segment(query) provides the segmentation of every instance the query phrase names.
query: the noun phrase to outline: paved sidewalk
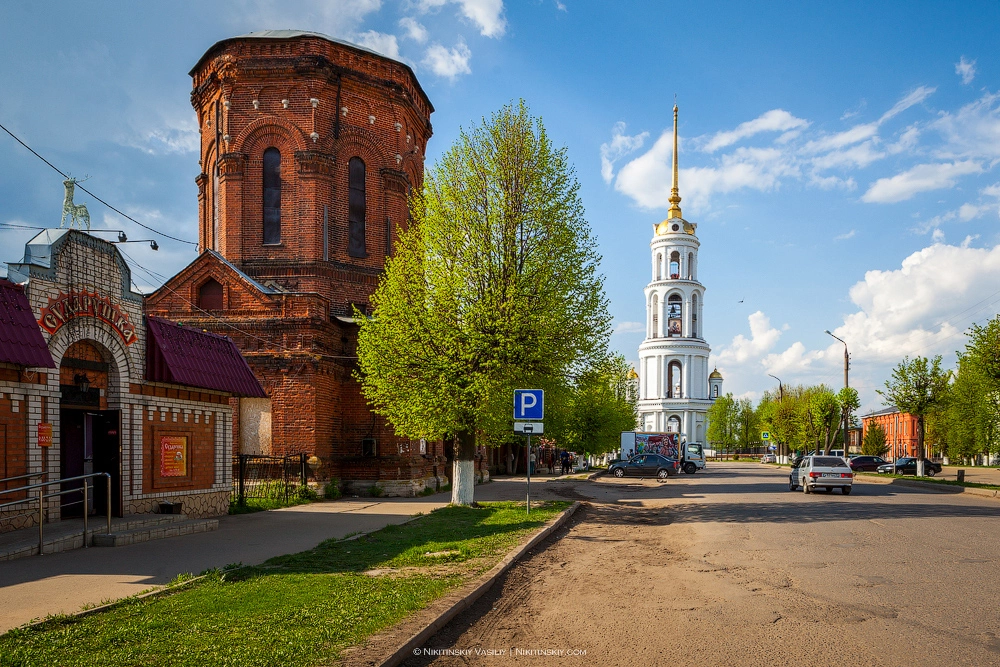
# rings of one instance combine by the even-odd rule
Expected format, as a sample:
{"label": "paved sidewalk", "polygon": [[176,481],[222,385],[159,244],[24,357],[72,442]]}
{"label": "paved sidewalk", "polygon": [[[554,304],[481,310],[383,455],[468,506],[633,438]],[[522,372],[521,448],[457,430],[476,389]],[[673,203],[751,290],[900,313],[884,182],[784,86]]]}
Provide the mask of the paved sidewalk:
{"label": "paved sidewalk", "polygon": [[390,524],[402,523],[414,514],[425,513],[446,505],[450,498],[446,493],[424,498],[352,499],[315,503],[272,511],[221,517],[218,530],[113,548],[91,548],[31,557],[0,563],[0,633],[49,614],[74,612],[86,606],[131,595],[168,583],[181,573],[196,573],[233,563],[256,564],[275,556],[307,550],[327,539],[376,530]]}
{"label": "paved sidewalk", "polygon": [[[83,607],[132,595],[167,584],[181,573],[195,573],[233,563],[257,564],[275,556],[307,550],[328,539],[379,529],[390,524],[399,524],[418,513],[426,513],[449,504],[451,495],[443,493],[421,498],[355,498],[319,502],[283,509],[251,514],[219,517],[219,530],[112,548],[94,547],[0,562],[0,633],[51,614],[76,612]],[[502,477],[494,482],[476,487],[476,500],[524,500],[525,477]],[[542,482],[558,478],[532,479],[532,499],[562,499],[561,495],[553,491],[562,484],[547,485]]]}

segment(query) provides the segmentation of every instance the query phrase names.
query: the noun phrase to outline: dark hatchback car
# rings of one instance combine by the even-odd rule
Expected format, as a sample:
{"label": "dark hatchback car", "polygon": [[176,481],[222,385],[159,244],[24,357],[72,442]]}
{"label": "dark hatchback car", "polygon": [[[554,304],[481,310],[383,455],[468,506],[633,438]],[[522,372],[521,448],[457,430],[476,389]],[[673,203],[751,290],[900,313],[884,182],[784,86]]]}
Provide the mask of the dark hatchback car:
{"label": "dark hatchback car", "polygon": [[639,454],[625,461],[618,461],[609,466],[609,474],[619,478],[627,476],[642,477],[655,477],[659,479],[665,479],[669,476],[678,475],[679,465],[676,459],[656,454]]}
{"label": "dark hatchback car", "polygon": [[[917,459],[914,457],[903,457],[895,461],[882,465],[877,468],[878,473],[886,474],[917,475]],[[924,459],[924,467],[925,475],[932,476],[942,471],[942,466],[928,459]]]}
{"label": "dark hatchback car", "polygon": [[876,472],[879,467],[888,463],[886,460],[878,456],[870,456],[862,455],[851,458],[848,463],[854,472]]}

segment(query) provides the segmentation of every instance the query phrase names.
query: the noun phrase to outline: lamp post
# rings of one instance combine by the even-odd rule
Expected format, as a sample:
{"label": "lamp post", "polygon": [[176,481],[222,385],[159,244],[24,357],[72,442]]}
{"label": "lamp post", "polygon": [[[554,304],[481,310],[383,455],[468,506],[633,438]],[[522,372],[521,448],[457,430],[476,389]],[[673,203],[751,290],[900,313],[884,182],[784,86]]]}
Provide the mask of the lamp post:
{"label": "lamp post", "polygon": [[[783,385],[781,379],[771,374],[767,375],[775,379],[779,382],[779,406],[783,401]],[[784,449],[784,443],[778,443],[780,448]],[[785,453],[784,456],[786,456],[789,454]]]}
{"label": "lamp post", "polygon": [[[828,330],[824,332],[840,342],[844,345],[844,387],[849,389],[849,356],[847,343]],[[848,435],[849,417],[845,409],[843,412],[843,429],[844,455],[846,459],[848,455]]]}

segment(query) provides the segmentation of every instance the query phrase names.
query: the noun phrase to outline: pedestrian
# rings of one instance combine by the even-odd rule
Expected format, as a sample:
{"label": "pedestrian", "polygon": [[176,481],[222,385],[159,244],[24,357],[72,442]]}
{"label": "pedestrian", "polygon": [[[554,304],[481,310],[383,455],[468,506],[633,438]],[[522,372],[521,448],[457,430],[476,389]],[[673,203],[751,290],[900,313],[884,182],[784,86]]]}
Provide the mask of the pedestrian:
{"label": "pedestrian", "polygon": [[529,459],[530,473],[532,475],[536,474],[535,473],[536,455],[532,449]]}
{"label": "pedestrian", "polygon": [[564,475],[568,474],[569,470],[569,452],[563,449],[560,455],[561,463],[561,474]]}

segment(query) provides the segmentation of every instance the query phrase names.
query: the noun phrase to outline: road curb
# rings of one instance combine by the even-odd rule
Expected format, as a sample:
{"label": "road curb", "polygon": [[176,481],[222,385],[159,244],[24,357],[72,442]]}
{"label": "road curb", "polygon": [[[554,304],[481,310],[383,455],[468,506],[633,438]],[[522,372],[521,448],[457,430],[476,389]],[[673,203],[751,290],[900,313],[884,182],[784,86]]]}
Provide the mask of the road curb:
{"label": "road curb", "polygon": [[860,480],[871,483],[893,485],[936,491],[941,493],[958,494],[964,494],[993,499],[999,499],[998,494],[1000,490],[971,487],[967,487],[905,479],[873,477],[866,476],[856,476],[856,480]]}
{"label": "road curb", "polygon": [[395,667],[413,655],[413,651],[421,646],[460,613],[468,608],[484,594],[525,554],[567,522],[580,506],[580,502],[576,501],[524,544],[516,548],[474,584],[469,592],[399,647],[389,656],[377,664],[381,667]]}

